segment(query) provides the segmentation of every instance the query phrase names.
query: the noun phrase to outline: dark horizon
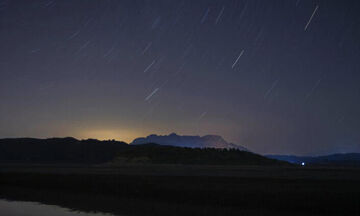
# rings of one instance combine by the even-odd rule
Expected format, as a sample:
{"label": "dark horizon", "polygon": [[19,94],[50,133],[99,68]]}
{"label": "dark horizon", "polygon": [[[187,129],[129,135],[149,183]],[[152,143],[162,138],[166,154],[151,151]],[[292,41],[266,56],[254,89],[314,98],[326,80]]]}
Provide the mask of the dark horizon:
{"label": "dark horizon", "polygon": [[334,0],[240,0],[191,1],[177,0],[172,1],[114,0],[50,1],[0,0],[0,138],[15,137],[67,137],[122,140],[128,143],[134,139],[152,134],[165,134],[176,133],[202,136],[208,134],[221,135],[226,141],[244,146],[259,154],[321,155],[346,152],[360,152],[360,72],[360,2],[355,0],[343,2]]}
{"label": "dark horizon", "polygon": [[[42,140],[49,139],[61,139],[70,138],[75,139],[81,141],[91,140],[106,141],[112,141],[121,143],[125,143],[125,144],[129,145],[133,142],[127,142],[120,139],[99,139],[90,137],[86,138],[81,138],[70,136],[66,136],[62,137],[10,137],[0,138],[1,139],[38,139]],[[253,153],[265,156],[286,156],[307,157],[317,157],[326,156],[337,155],[356,154],[360,154],[360,152],[334,152],[326,154],[310,154],[306,155],[296,154],[287,154],[285,153],[281,154],[274,152],[276,153],[268,153],[264,154],[257,152],[250,150],[252,149],[246,149]],[[153,135],[162,136],[169,136],[166,134],[163,135],[159,134],[149,134],[148,136]],[[182,136],[197,136],[202,137],[204,136],[194,135],[183,135],[175,133],[176,134]],[[239,145],[239,147],[243,147],[248,148],[245,146]],[[233,143],[237,146],[239,144]],[[137,137],[140,138],[144,138],[142,137]],[[143,136],[146,137],[148,137],[147,136]],[[158,143],[153,143],[156,144]],[[197,148],[199,147],[194,147]]]}

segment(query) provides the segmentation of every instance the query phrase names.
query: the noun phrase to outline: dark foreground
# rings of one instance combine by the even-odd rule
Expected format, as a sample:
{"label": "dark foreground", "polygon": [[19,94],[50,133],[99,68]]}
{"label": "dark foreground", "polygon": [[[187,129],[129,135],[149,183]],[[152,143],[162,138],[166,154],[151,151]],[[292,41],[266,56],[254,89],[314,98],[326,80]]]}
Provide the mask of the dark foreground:
{"label": "dark foreground", "polygon": [[1,165],[0,170],[0,198],[41,202],[47,204],[53,204],[81,211],[98,211],[124,215],[271,215],[360,215],[360,173],[358,169],[300,168],[288,167],[290,168],[224,166],[138,165],[113,167],[105,166],[43,166]]}

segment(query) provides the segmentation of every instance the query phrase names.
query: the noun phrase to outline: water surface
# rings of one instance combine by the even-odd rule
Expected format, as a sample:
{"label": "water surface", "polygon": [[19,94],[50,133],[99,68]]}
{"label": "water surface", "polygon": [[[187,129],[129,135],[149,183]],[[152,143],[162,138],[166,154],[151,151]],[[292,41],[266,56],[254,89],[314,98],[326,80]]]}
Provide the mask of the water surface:
{"label": "water surface", "polygon": [[115,215],[104,213],[90,213],[78,211],[73,211],[69,209],[61,207],[54,205],[48,205],[35,202],[14,201],[10,201],[2,199],[0,199],[0,215],[9,216],[113,216]]}

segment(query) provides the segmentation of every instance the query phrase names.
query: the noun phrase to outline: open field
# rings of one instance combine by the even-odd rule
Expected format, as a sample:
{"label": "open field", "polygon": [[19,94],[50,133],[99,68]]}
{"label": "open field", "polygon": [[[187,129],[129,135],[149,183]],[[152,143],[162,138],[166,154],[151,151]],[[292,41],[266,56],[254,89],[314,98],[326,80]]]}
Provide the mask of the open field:
{"label": "open field", "polygon": [[151,165],[98,166],[50,165],[2,165],[0,171],[0,191],[1,197],[9,199],[37,201],[45,203],[54,204],[81,210],[95,210],[120,214],[132,215],[186,215],[193,213],[200,215],[238,215],[242,213],[246,215],[279,215],[283,214],[314,215],[358,215],[360,211],[360,170],[354,169],[344,169],[288,167],[212,166]]}
{"label": "open field", "polygon": [[44,164],[0,164],[0,173],[35,173],[58,174],[99,174],[112,175],[116,174],[123,175],[139,175],[162,176],[218,176],[256,178],[307,179],[343,179],[360,180],[360,168],[351,168],[347,167],[341,168],[337,167],[333,168],[329,167],[311,167],[289,166],[278,167],[270,166],[249,166],[195,165],[180,165],[164,164],[160,165],[156,164],[135,164],[113,165],[92,165],[64,164],[55,165],[53,164],[48,165]]}

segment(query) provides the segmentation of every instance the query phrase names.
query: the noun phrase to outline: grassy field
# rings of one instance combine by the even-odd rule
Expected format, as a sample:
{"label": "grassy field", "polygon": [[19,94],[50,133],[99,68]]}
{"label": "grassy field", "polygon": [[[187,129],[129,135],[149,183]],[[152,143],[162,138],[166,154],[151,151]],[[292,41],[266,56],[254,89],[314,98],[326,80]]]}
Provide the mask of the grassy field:
{"label": "grassy field", "polygon": [[6,199],[37,201],[49,204],[54,204],[79,210],[108,212],[125,215],[240,215],[356,215],[360,215],[360,173],[358,169],[285,167],[229,166],[136,165],[107,166],[41,165],[1,165],[0,170],[0,195]]}

